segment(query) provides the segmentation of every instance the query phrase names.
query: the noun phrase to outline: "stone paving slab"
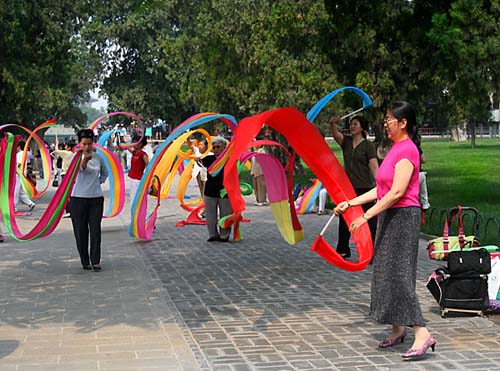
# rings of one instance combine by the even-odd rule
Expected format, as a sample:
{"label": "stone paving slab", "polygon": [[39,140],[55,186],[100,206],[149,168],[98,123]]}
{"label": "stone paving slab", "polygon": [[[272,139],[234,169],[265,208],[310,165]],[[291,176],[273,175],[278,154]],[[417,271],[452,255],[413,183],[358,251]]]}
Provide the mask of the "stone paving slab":
{"label": "stone paving slab", "polygon": [[[245,216],[252,220],[242,225],[244,238],[241,242],[208,243],[206,228],[202,226],[175,227],[176,223],[187,216],[172,199],[162,201],[156,231],[151,242],[131,239],[127,233],[128,212],[103,223],[103,271],[96,273],[81,270],[69,219],[63,219],[56,232],[47,238],[25,243],[16,242],[9,238],[1,245],[0,280],[0,370],[262,370],[441,370],[500,369],[500,327],[496,318],[465,317],[441,318],[438,306],[425,287],[427,276],[440,264],[429,260],[425,251],[425,240],[421,241],[417,288],[422,308],[430,329],[437,339],[436,351],[418,362],[403,362],[400,355],[413,342],[413,334],[404,343],[387,350],[377,349],[378,341],[387,335],[389,329],[373,322],[369,316],[371,266],[361,272],[347,272],[330,265],[308,248],[327,220],[327,216],[306,215],[300,217],[307,238],[295,246],[290,246],[282,239],[272,218],[270,208],[249,206]],[[25,227],[41,214],[41,202],[31,219],[19,220]],[[324,235],[332,244],[336,239],[336,224]],[[197,188],[189,190],[195,197]]]}
{"label": "stone paving slab", "polygon": [[[127,234],[128,211],[121,217],[103,221],[103,272],[82,271],[72,232],[70,219],[63,219],[55,232],[47,238],[23,243],[17,242],[8,237],[0,247],[2,254],[0,264],[0,370],[73,370],[199,370],[198,365],[162,293],[163,288],[158,281],[152,280],[135,243]],[[42,201],[35,210],[32,218],[17,218],[24,232],[41,215],[43,207]]]}
{"label": "stone paving slab", "polygon": [[[440,263],[429,260],[425,252],[426,241],[422,238],[418,274],[418,294],[430,329],[438,341],[435,353],[430,353],[419,362],[403,362],[400,356],[412,343],[413,335],[404,343],[388,350],[377,349],[378,341],[387,335],[388,328],[372,322],[369,316],[371,266],[361,272],[346,272],[330,265],[308,249],[313,240],[328,220],[326,216],[307,215],[299,217],[305,229],[306,240],[294,246],[289,246],[281,237],[273,221],[269,207],[248,206],[246,214],[253,222],[242,225],[244,240],[227,244],[206,243],[206,230],[199,226],[174,227],[175,223],[186,216],[172,207],[172,215],[162,218],[162,227],[158,229],[151,244],[140,250],[153,276],[162,282],[166,299],[184,332],[201,368],[219,370],[371,370],[414,369],[418,370],[469,369],[500,369],[500,328],[490,318],[470,317],[441,318],[439,308],[425,286],[427,277]],[[332,243],[336,240],[335,225],[325,235]]]}

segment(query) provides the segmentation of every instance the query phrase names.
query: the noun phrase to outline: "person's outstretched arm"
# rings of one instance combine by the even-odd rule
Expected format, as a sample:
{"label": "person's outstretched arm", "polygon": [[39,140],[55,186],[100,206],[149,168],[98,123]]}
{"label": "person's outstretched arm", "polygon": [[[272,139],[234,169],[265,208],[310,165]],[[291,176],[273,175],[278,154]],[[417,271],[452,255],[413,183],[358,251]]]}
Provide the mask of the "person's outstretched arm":
{"label": "person's outstretched arm", "polygon": [[330,120],[330,129],[334,139],[341,147],[343,142],[344,138],[344,135],[339,131],[337,126],[341,121],[339,117],[332,117]]}

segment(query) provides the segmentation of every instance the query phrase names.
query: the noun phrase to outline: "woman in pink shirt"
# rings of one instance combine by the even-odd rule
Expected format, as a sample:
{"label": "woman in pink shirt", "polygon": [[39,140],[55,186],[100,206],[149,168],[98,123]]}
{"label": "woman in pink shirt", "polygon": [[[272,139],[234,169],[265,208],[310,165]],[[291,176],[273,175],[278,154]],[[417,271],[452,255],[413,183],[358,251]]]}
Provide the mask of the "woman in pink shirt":
{"label": "woman in pink shirt", "polygon": [[381,349],[391,347],[404,340],[407,335],[407,327],[412,327],[415,334],[414,342],[410,349],[401,355],[407,360],[423,356],[430,347],[434,351],[436,342],[425,326],[425,321],[422,315],[415,288],[416,284],[416,274],[421,217],[421,211],[419,201],[419,177],[420,159],[418,147],[415,143],[419,143],[415,111],[408,102],[394,102],[388,109],[383,123],[387,136],[394,144],[384,159],[376,175],[376,187],[360,196],[340,203],[335,209],[336,214],[341,214],[351,207],[365,204],[377,200],[377,203],[352,222],[349,231],[354,234],[358,228],[369,220],[378,216],[378,223],[375,242],[371,291],[371,302],[370,313],[377,322],[392,325],[392,334],[378,344]]}

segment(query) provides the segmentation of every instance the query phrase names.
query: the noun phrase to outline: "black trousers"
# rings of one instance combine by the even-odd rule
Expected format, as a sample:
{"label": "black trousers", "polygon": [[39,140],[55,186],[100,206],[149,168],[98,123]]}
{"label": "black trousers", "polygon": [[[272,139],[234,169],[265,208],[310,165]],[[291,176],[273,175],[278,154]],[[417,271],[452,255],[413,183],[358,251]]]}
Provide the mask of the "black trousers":
{"label": "black trousers", "polygon": [[[339,254],[346,254],[346,256],[350,256],[350,252],[349,245],[350,234],[349,229],[343,217],[339,218],[339,235],[338,240],[337,249],[336,249]],[[375,236],[377,225],[377,218],[371,218],[368,222],[372,238],[373,244],[375,240]],[[360,195],[370,190],[370,188],[366,189],[362,188],[355,188],[356,195]],[[376,203],[373,202],[362,205],[363,210],[366,211]]]}
{"label": "black trousers", "polygon": [[[101,255],[101,224],[103,211],[104,197],[92,198],[71,197],[70,202],[70,210],[72,223],[78,251],[80,256],[82,266],[99,264]],[[90,256],[89,253],[89,235],[90,237]]]}

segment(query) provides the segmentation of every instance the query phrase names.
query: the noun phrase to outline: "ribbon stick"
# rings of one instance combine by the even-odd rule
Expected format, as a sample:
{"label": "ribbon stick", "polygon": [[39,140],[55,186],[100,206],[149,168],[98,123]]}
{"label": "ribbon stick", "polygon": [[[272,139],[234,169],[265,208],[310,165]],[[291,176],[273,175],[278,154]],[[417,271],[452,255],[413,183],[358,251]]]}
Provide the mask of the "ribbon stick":
{"label": "ribbon stick", "polygon": [[336,216],[335,212],[329,219],[324,227],[321,231],[319,235],[322,236],[323,236],[326,231],[335,218]]}
{"label": "ribbon stick", "polygon": [[355,115],[355,114],[360,112],[364,110],[365,108],[366,107],[362,107],[358,109],[341,117],[340,119],[342,120],[348,117]]}

